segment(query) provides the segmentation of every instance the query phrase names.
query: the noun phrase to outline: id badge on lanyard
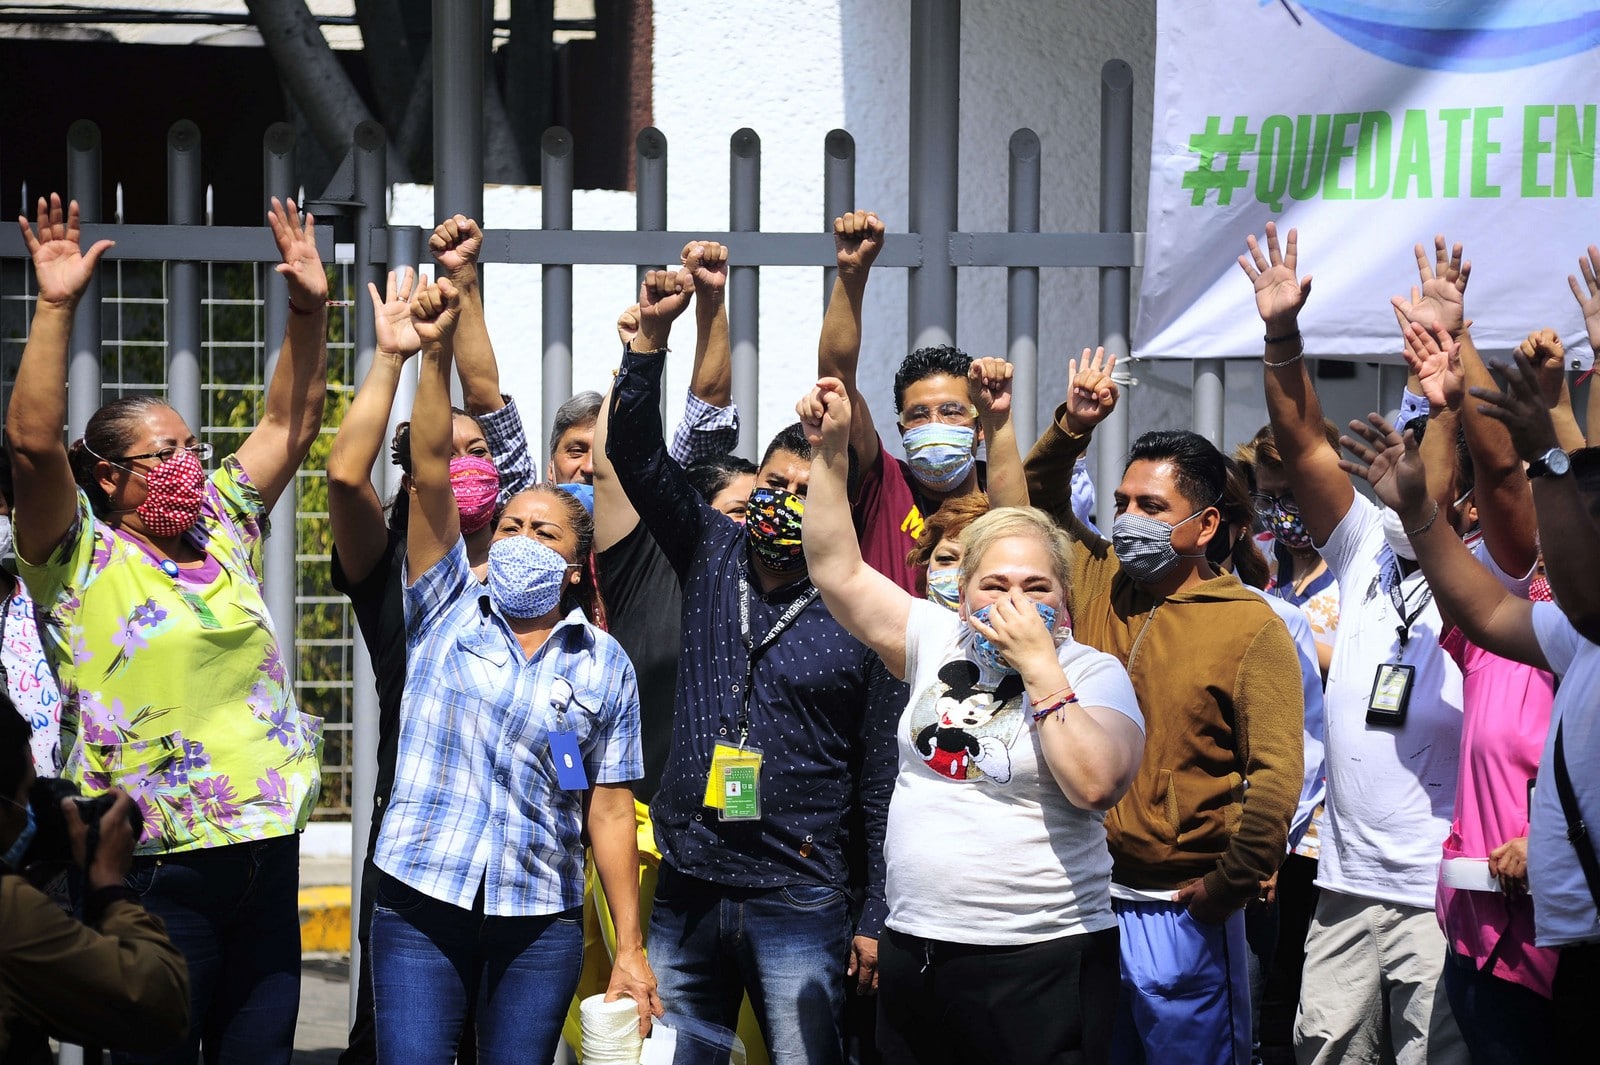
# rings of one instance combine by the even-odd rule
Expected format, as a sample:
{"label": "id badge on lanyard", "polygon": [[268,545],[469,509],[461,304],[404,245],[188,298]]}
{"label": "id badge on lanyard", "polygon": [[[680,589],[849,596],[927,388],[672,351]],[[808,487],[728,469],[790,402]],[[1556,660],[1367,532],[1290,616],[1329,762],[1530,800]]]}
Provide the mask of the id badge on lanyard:
{"label": "id badge on lanyard", "polygon": [[567,709],[573,699],[573,691],[569,683],[558,677],[552,688],[551,704],[558,714],[558,728],[548,733],[550,748],[559,787],[568,791],[583,791],[590,787],[575,731],[570,728],[567,721]]}
{"label": "id badge on lanyard", "polygon": [[1422,594],[1415,608],[1409,611],[1401,590],[1401,579],[1398,562],[1391,561],[1391,568],[1385,574],[1389,595],[1400,621],[1396,628],[1398,643],[1394,661],[1377,665],[1366,716],[1366,723],[1375,727],[1402,728],[1405,724],[1416,671],[1416,666],[1401,661],[1410,638],[1411,627],[1431,601],[1431,590],[1424,583]]}

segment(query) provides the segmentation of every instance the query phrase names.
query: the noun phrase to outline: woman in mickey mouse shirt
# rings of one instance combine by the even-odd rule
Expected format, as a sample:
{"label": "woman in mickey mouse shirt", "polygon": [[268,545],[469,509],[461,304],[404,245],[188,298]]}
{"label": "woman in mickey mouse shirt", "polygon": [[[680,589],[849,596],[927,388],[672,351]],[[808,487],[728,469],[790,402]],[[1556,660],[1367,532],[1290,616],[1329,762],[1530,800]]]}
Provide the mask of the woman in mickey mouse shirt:
{"label": "woman in mickey mouse shirt", "polygon": [[809,571],[833,616],[911,685],[912,697],[898,727],[899,766],[886,837],[888,931],[880,943],[878,1044],[887,1063],[1108,1061],[1118,982],[1118,936],[1109,893],[1111,867],[1102,816],[1125,792],[1143,755],[1143,721],[1127,674],[1114,658],[1073,642],[1068,627],[1068,539],[1045,514],[1031,508],[993,509],[963,530],[958,614],[905,592],[862,561],[846,498],[850,405],[840,382],[824,378],[797,406],[814,451],[803,536]]}

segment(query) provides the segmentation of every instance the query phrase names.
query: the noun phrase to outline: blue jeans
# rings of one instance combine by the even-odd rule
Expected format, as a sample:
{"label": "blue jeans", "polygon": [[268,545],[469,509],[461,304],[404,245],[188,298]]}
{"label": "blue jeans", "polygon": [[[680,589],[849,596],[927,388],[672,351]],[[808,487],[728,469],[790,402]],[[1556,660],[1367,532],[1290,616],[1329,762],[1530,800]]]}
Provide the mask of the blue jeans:
{"label": "blue jeans", "polygon": [[1443,975],[1445,992],[1474,1065],[1521,1065],[1551,1060],[1551,1040],[1555,1022],[1555,1010],[1551,1000],[1526,987],[1505,980],[1479,969],[1475,959],[1447,951]]}
{"label": "blue jeans", "polygon": [[286,1065],[291,1060],[300,990],[300,942],[298,896],[298,834],[137,860],[126,881],[140,895],[147,911],[163,919],[168,935],[187,961],[190,987],[190,1028],[186,1039],[160,1055],[113,1054],[116,1065],[193,1065],[203,1054],[205,1063],[240,1062]]}
{"label": "blue jeans", "polygon": [[471,1006],[475,1006],[478,1061],[483,1065],[551,1061],[583,962],[582,908],[535,917],[485,917],[480,904],[470,911],[429,897],[380,872],[370,938],[378,1062],[411,1065],[451,1065]]}
{"label": "blue jeans", "polygon": [[1244,910],[1234,911],[1221,926],[1199,923],[1178,903],[1112,900],[1121,935],[1121,992],[1112,1044],[1112,1060],[1119,1065],[1135,1065],[1184,1062],[1194,1065],[1248,1065],[1250,1058],[1250,1004]]}
{"label": "blue jeans", "polygon": [[730,1029],[735,1029],[741,998],[748,993],[773,1062],[837,1065],[842,1059],[842,1016],[846,968],[851,937],[849,898],[843,890],[825,885],[796,885],[768,890],[735,888],[694,879],[662,863],[648,934],[650,962],[658,982],[658,992],[666,1010]]}

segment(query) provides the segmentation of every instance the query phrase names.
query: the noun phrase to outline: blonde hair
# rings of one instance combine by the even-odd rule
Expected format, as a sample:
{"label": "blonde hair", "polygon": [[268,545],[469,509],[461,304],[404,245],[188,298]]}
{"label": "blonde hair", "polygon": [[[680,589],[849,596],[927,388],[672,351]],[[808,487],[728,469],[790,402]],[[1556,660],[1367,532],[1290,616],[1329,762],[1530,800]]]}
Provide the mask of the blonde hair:
{"label": "blonde hair", "polygon": [[1043,510],[1030,506],[993,508],[967,525],[960,537],[963,553],[958,572],[959,583],[963,589],[976,573],[984,555],[999,541],[1015,537],[1029,537],[1042,544],[1051,556],[1052,570],[1062,587],[1067,612],[1072,613],[1073,607],[1070,574],[1073,540]]}

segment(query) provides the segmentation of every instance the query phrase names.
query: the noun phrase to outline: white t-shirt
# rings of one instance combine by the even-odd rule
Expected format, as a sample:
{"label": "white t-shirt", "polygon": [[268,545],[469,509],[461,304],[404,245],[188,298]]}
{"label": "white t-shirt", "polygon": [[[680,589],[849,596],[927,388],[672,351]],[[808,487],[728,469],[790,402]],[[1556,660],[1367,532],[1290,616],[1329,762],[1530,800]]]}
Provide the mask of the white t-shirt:
{"label": "white t-shirt", "polygon": [[1574,848],[1567,838],[1567,825],[1554,775],[1556,724],[1563,723],[1563,743],[1568,772],[1583,821],[1589,828],[1590,839],[1600,848],[1600,779],[1593,770],[1600,758],[1600,723],[1596,692],[1600,690],[1600,647],[1581,636],[1554,603],[1533,604],[1534,631],[1550,668],[1559,679],[1550,725],[1537,775],[1529,831],[1528,858],[1530,886],[1535,902],[1536,943],[1544,948],[1600,939],[1600,919]]}
{"label": "white t-shirt", "polygon": [[1309,828],[1315,810],[1322,803],[1325,792],[1323,756],[1324,716],[1324,698],[1316,640],[1310,623],[1300,608],[1275,595],[1252,587],[1267,603],[1285,624],[1295,644],[1301,668],[1304,706],[1304,763],[1302,789],[1288,837],[1289,850],[1293,851]]}
{"label": "white t-shirt", "polygon": [[[1108,890],[1112,865],[1101,814],[1073,806],[1061,791],[1041,753],[1028,698],[1016,674],[985,674],[965,653],[967,624],[956,614],[931,602],[914,602],[907,625],[907,676],[913,696],[898,725],[899,770],[888,816],[886,842],[888,926],[925,939],[983,945],[1022,945],[1115,926]],[[1117,659],[1068,639],[1059,649],[1059,661],[1082,704],[1109,708],[1144,726],[1131,683]]]}
{"label": "white t-shirt", "polygon": [[[1441,618],[1419,570],[1399,582],[1399,592],[1408,615],[1428,600],[1412,623],[1403,653],[1396,629],[1403,623],[1391,598],[1389,576],[1396,566],[1383,534],[1379,509],[1359,494],[1320,551],[1340,584],[1340,622],[1325,692],[1327,793],[1317,880],[1320,886],[1352,895],[1422,908],[1434,907],[1441,844],[1448,833],[1455,800],[1462,718],[1462,678],[1457,664],[1440,648]],[[1366,717],[1378,666],[1398,661],[1415,667],[1405,724],[1399,728],[1368,725]]]}

